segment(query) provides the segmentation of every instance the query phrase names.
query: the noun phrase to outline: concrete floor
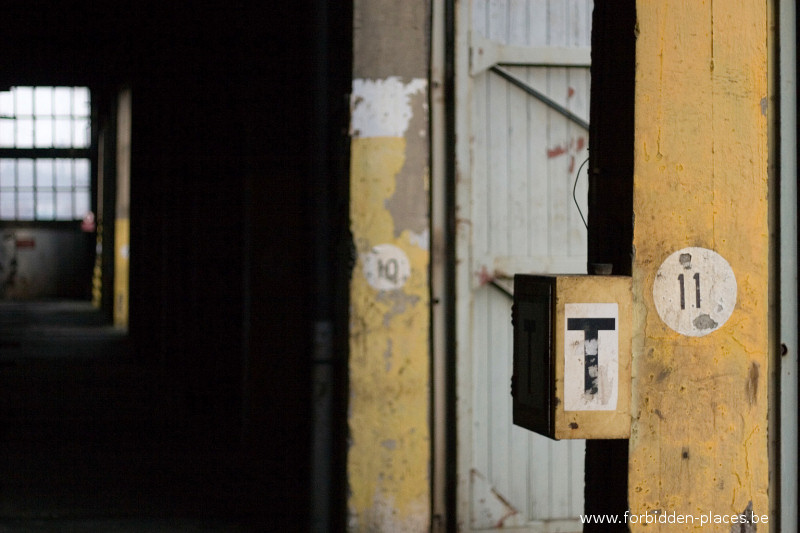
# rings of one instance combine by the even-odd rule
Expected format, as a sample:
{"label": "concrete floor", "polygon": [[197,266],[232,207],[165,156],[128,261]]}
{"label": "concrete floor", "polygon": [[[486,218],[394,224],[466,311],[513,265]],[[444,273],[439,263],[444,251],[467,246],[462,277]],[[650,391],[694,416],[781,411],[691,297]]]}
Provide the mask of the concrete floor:
{"label": "concrete floor", "polygon": [[136,532],[267,531],[262,524],[256,528],[252,513],[258,509],[263,476],[256,475],[251,461],[243,460],[235,444],[204,433],[202,422],[193,421],[177,395],[170,393],[174,383],[156,367],[137,362],[125,332],[103,325],[99,315],[85,302],[53,302],[36,304],[0,303],[0,532]]}

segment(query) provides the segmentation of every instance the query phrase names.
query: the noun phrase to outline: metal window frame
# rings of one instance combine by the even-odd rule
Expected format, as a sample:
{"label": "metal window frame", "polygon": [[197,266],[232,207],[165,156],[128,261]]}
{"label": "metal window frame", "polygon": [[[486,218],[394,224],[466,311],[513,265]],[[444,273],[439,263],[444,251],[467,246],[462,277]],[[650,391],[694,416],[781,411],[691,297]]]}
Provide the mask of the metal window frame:
{"label": "metal window frame", "polygon": [[[36,170],[34,166],[34,184],[30,187],[20,187],[15,176],[15,183],[13,187],[0,187],[0,193],[11,191],[17,194],[21,192],[33,192],[33,218],[20,218],[19,204],[15,205],[15,218],[0,219],[0,226],[25,224],[26,225],[45,225],[50,227],[54,224],[66,224],[73,225],[82,218],[75,208],[75,200],[78,193],[88,192],[90,207],[93,187],[92,169],[94,162],[93,156],[94,142],[91,102],[91,89],[87,86],[75,86],[17,85],[8,88],[11,93],[18,87],[30,87],[33,99],[30,114],[19,114],[17,107],[17,100],[14,96],[13,114],[0,117],[16,122],[21,119],[28,119],[34,121],[39,118],[48,118],[54,120],[58,118],[68,118],[73,124],[76,119],[88,120],[90,130],[85,147],[7,147],[0,147],[0,159],[28,160],[51,159],[88,160],[90,165],[89,183],[87,187],[77,185],[73,168],[69,187],[60,187],[55,184],[47,187],[39,187],[36,182]],[[55,99],[55,89],[64,88],[70,89],[70,114],[56,113],[54,101],[51,113],[37,115],[35,91],[42,86],[51,89]],[[67,192],[71,194],[71,219],[60,218],[55,209],[51,218],[39,217],[37,213],[38,192],[50,192],[54,195]],[[90,109],[86,115],[75,113],[74,89],[84,89],[89,92]],[[15,126],[14,137],[14,144],[17,144],[17,131]],[[73,145],[76,139],[70,138]],[[74,129],[70,135],[74,137]]]}

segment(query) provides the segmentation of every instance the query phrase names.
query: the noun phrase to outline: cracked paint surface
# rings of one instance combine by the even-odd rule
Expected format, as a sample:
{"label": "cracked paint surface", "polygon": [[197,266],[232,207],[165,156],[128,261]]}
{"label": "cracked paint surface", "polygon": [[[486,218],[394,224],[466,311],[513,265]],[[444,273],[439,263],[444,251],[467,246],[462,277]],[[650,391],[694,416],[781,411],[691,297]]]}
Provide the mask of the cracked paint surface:
{"label": "cracked paint surface", "polygon": [[[736,3],[710,2],[654,2],[639,0],[637,4],[636,130],[634,196],[634,345],[632,427],[629,461],[629,504],[632,512],[645,513],[655,510],[691,514],[706,512],[736,514],[750,505],[755,513],[769,512],[769,471],[767,430],[768,322],[769,262],[767,121],[762,108],[767,89],[767,2],[751,0]],[[670,254],[691,245],[714,250],[728,260],[739,282],[737,304],[728,322],[705,337],[688,337],[670,329],[659,317],[651,294],[658,265]],[[759,524],[758,531],[765,531],[770,524]],[[632,525],[633,532],[645,527]]]}
{"label": "cracked paint surface", "polygon": [[[420,226],[420,212],[409,212],[406,201],[396,201],[397,196],[426,196],[427,156],[411,149],[420,133],[412,125],[427,116],[424,109],[426,94],[425,80],[416,79],[405,81],[393,77],[383,80],[354,80],[352,104],[351,183],[351,227],[358,258],[351,280],[350,337],[350,384],[349,413],[350,447],[347,460],[349,529],[355,531],[426,531],[430,521],[429,348],[429,310],[427,230]],[[390,244],[401,249],[408,258],[410,274],[402,286],[392,290],[378,290],[366,281],[363,259],[376,245]]]}

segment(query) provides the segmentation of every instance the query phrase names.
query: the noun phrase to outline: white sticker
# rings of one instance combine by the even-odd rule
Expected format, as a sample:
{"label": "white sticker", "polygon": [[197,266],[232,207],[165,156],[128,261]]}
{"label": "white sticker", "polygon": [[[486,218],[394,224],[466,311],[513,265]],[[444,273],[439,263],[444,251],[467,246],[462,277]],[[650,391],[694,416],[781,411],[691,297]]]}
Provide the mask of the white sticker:
{"label": "white sticker", "polygon": [[564,383],[564,407],[566,411],[603,411],[616,409],[618,398],[619,337],[618,303],[567,303],[565,307],[565,360]]}
{"label": "white sticker", "polygon": [[381,244],[373,247],[370,252],[363,255],[364,271],[367,282],[374,288],[380,290],[394,290],[402,288],[410,276],[410,264],[407,254],[400,248],[391,244]]}
{"label": "white sticker", "polygon": [[730,317],[735,307],[737,299],[737,284],[734,273],[727,261],[713,250],[697,247],[690,247],[674,252],[663,262],[656,274],[653,287],[653,297],[657,311],[663,322],[673,330],[687,336],[698,337],[706,335],[720,328]]}

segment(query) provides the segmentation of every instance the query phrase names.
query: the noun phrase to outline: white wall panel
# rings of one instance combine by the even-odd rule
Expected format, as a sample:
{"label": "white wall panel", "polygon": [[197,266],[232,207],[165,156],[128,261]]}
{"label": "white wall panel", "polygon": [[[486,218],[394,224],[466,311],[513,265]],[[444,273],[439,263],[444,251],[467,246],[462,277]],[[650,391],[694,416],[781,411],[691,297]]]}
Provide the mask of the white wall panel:
{"label": "white wall panel", "polygon": [[[458,239],[457,306],[459,439],[459,522],[465,531],[517,526],[529,531],[581,531],[578,515],[583,511],[583,441],[554,442],[511,424],[512,335],[509,297],[487,282],[493,279],[523,271],[561,273],[584,272],[586,260],[586,230],[572,198],[575,177],[588,152],[588,132],[489,70],[469,74],[470,31],[499,45],[519,47],[589,47],[592,3],[586,0],[474,0],[460,4],[458,23],[457,77]],[[526,66],[504,66],[506,70],[588,122],[590,77],[588,67]],[[585,217],[587,179],[585,166],[575,192]]]}

